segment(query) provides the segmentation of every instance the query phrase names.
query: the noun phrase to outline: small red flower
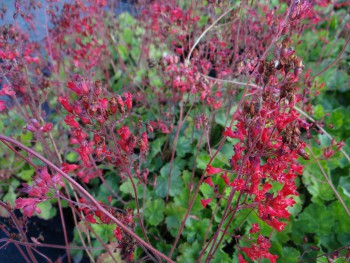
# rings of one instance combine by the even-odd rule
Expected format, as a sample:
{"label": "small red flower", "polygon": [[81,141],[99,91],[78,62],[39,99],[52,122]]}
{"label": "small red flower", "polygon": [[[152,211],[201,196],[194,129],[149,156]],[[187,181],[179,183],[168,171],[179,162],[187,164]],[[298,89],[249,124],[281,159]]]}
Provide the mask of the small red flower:
{"label": "small red flower", "polygon": [[200,200],[201,203],[204,208],[206,208],[206,207],[212,200],[212,198],[207,198],[209,199],[204,199]]}
{"label": "small red flower", "polygon": [[244,260],[243,256],[240,254],[238,254],[238,263],[249,263],[245,260]]}
{"label": "small red flower", "polygon": [[48,123],[46,124],[42,127],[40,128],[42,132],[50,132],[52,130],[53,124],[52,123]]}
{"label": "small red flower", "polygon": [[230,184],[229,178],[228,177],[227,172],[226,172],[222,174],[221,177],[224,181],[227,186],[231,185]]}
{"label": "small red flower", "polygon": [[113,231],[115,238],[119,241],[123,240],[122,239],[122,232],[119,227],[116,227],[115,231],[114,229]]}
{"label": "small red flower", "polygon": [[221,170],[223,169],[218,168],[215,168],[208,164],[206,168],[206,172],[208,176],[209,175],[217,174],[223,171]]}
{"label": "small red flower", "polygon": [[0,112],[4,110],[5,109],[6,109],[5,101],[0,100]]}
{"label": "small red flower", "polygon": [[125,92],[123,95],[125,99],[124,102],[128,110],[130,110],[132,107],[132,94],[128,92]]}
{"label": "small red flower", "polygon": [[232,128],[226,127],[224,133],[223,131],[223,135],[231,138],[235,138],[235,134],[234,133],[231,129]]}
{"label": "small red flower", "polygon": [[78,95],[82,95],[82,92],[80,88],[73,82],[68,82],[67,85],[67,87],[73,91]]}
{"label": "small red flower", "polygon": [[260,230],[259,224],[255,223],[253,224],[252,225],[252,226],[249,232],[251,234],[253,234],[259,232]]}
{"label": "small red flower", "polygon": [[79,165],[74,164],[62,163],[62,165],[61,170],[66,173],[68,173],[79,168]]}
{"label": "small red flower", "polygon": [[23,212],[25,216],[31,217],[36,210],[37,213],[41,213],[41,211],[38,207],[37,209],[37,204],[41,201],[37,198],[19,198],[15,200],[16,205],[15,208],[18,209],[23,209]]}
{"label": "small red flower", "polygon": [[0,95],[14,96],[16,93],[12,88],[5,83],[4,82],[3,87],[0,91]]}
{"label": "small red flower", "polygon": [[118,133],[123,140],[124,140],[128,139],[131,133],[129,127],[125,126],[122,126],[118,131]]}
{"label": "small red flower", "polygon": [[67,115],[64,121],[66,124],[72,127],[76,128],[80,128],[80,126],[78,122],[74,119],[74,117],[75,116]]}
{"label": "small red flower", "polygon": [[230,184],[233,188],[234,187],[235,190],[238,191],[244,190],[245,186],[245,181],[242,179],[236,179]]}
{"label": "small red flower", "polygon": [[335,153],[336,152],[329,147],[328,147],[324,150],[323,154],[326,159],[328,159],[334,155]]}
{"label": "small red flower", "polygon": [[143,153],[147,152],[149,148],[148,143],[147,133],[145,132],[143,133],[142,133],[141,137],[138,142],[138,145],[141,152]]}
{"label": "small red flower", "polygon": [[208,184],[209,186],[214,187],[214,184],[211,177],[207,177],[203,182]]}

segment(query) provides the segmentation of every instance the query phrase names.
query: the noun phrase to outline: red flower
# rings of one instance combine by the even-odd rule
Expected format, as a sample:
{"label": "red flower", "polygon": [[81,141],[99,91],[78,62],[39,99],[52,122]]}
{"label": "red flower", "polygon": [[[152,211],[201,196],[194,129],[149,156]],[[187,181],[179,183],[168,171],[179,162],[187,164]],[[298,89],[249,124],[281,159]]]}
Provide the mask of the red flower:
{"label": "red flower", "polygon": [[147,152],[149,148],[148,143],[147,133],[145,132],[143,133],[142,133],[141,137],[138,142],[138,145],[141,152],[143,153]]}
{"label": "red flower", "polygon": [[52,123],[48,123],[46,124],[42,127],[40,128],[42,132],[50,132],[52,130],[53,124]]}
{"label": "red flower", "polygon": [[209,199],[204,199],[200,200],[201,203],[204,208],[206,208],[206,207],[212,200],[212,198],[207,198]]}
{"label": "red flower", "polygon": [[128,109],[129,111],[132,107],[132,94],[128,92],[125,92],[123,95],[125,99],[124,102],[126,106]]}
{"label": "red flower", "polygon": [[216,174],[222,172],[222,169],[218,168],[215,168],[208,164],[206,168],[206,171],[207,175],[211,175]]}
{"label": "red flower", "polygon": [[229,185],[233,187],[234,187],[235,190],[238,191],[244,190],[245,186],[245,181],[242,179],[236,179]]}
{"label": "red flower", "polygon": [[12,88],[5,83],[4,83],[3,87],[0,91],[0,95],[3,95],[14,96],[16,93]]}
{"label": "red flower", "polygon": [[123,240],[122,239],[122,232],[119,227],[116,227],[115,231],[114,229],[113,231],[115,238],[119,241]]}
{"label": "red flower", "polygon": [[225,132],[224,130],[223,135],[231,138],[235,138],[235,134],[234,133],[231,129],[232,128],[226,127]]}
{"label": "red flower", "polygon": [[6,110],[5,102],[1,100],[0,101],[0,112],[4,110],[5,108]]}
{"label": "red flower", "polygon": [[331,150],[332,149],[328,147],[324,150],[323,154],[326,159],[326,160],[333,156],[335,153],[335,151]]}
{"label": "red flower", "polygon": [[87,214],[85,218],[87,219],[85,220],[91,223],[97,223],[96,219],[94,218],[93,214]]}
{"label": "red flower", "polygon": [[259,224],[255,223],[253,224],[252,225],[252,226],[249,232],[251,234],[253,234],[259,232],[260,230]]}
{"label": "red flower", "polygon": [[66,124],[72,127],[76,128],[80,128],[80,126],[78,122],[74,119],[74,117],[75,116],[67,115],[64,121]]}
{"label": "red flower", "polygon": [[228,179],[227,172],[226,172],[222,174],[221,177],[224,181],[227,186],[231,185],[230,184],[229,177]]}
{"label": "red flower", "polygon": [[244,260],[243,256],[240,254],[238,254],[238,263],[249,263],[245,260]]}
{"label": "red flower", "polygon": [[15,208],[18,209],[23,209],[23,212],[25,216],[31,217],[35,210],[37,213],[41,213],[41,211],[38,207],[37,209],[37,205],[40,201],[40,199],[36,198],[25,198],[27,199],[21,198],[19,198],[15,200],[16,205]]}
{"label": "red flower", "polygon": [[272,218],[272,220],[271,221],[267,221],[267,224],[271,226],[277,230],[277,231],[281,232],[283,229],[284,231],[284,229],[286,225],[286,223],[278,221],[276,218]]}
{"label": "red flower", "polygon": [[67,87],[73,91],[78,95],[82,95],[82,92],[80,88],[73,82],[68,82],[67,85]]}
{"label": "red flower", "polygon": [[207,177],[203,182],[208,184],[209,186],[214,187],[214,184],[211,177]]}
{"label": "red flower", "polygon": [[118,131],[118,133],[123,140],[124,140],[128,139],[131,133],[129,127],[125,126],[122,126]]}
{"label": "red flower", "polygon": [[70,105],[67,97],[63,97],[59,96],[57,100],[57,102],[63,106],[63,108],[65,108],[69,113],[73,113],[73,107]]}
{"label": "red flower", "polygon": [[109,109],[108,108],[108,100],[105,98],[101,99],[99,99],[100,106],[105,110]]}
{"label": "red flower", "polygon": [[61,170],[66,173],[67,173],[76,169],[79,168],[79,165],[74,164],[62,163],[62,165]]}

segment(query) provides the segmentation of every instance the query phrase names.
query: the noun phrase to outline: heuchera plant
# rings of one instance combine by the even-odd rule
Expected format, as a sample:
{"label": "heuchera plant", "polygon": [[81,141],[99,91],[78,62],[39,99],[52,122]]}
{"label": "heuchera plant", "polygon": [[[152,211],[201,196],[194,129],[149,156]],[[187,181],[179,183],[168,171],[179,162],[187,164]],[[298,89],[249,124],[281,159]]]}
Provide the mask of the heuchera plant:
{"label": "heuchera plant", "polygon": [[[225,1],[133,1],[134,17],[125,13],[116,18],[112,11],[123,3],[104,0],[79,0],[71,2],[45,0],[45,7],[38,1],[17,1],[13,3],[14,12],[12,23],[0,25],[0,111],[10,119],[20,119],[21,130],[4,120],[9,129],[17,128],[11,135],[3,128],[0,140],[12,153],[5,156],[19,167],[9,167],[11,176],[5,178],[7,194],[0,202],[1,212],[18,231],[11,234],[3,224],[0,228],[8,236],[0,242],[15,244],[25,262],[53,261],[38,248],[46,245],[66,251],[68,263],[79,253],[93,262],[264,262],[300,262],[307,252],[302,244],[296,256],[284,255],[273,242],[276,235],[282,235],[301,203],[299,192],[305,161],[315,160],[345,215],[350,216],[347,205],[327,175],[311,147],[314,142],[319,143],[316,135],[325,133],[332,141],[319,155],[326,160],[340,152],[349,160],[343,148],[345,142],[332,138],[323,127],[322,122],[313,119],[312,99],[321,93],[324,85],[314,80],[340,60],[349,42],[349,25],[345,24],[338,37],[346,40],[335,60],[315,74],[298,53],[298,47],[304,44],[303,35],[319,31],[331,10],[345,9],[350,5],[321,0],[301,0],[265,2]],[[59,214],[65,244],[47,244],[34,237],[29,237],[26,225],[35,215],[43,217],[47,205]],[[31,41],[30,34],[35,28],[35,11],[45,8],[45,36],[42,42]],[[338,257],[344,259],[345,246],[332,251],[322,251],[314,257],[323,256],[330,262]],[[74,239],[69,238],[68,221],[74,221]],[[0,15],[4,19],[7,11],[4,3]],[[321,246],[309,248],[315,252],[325,248]],[[47,219],[55,216],[46,210]],[[14,209],[22,209],[22,217]],[[68,207],[73,217],[67,216]]]}

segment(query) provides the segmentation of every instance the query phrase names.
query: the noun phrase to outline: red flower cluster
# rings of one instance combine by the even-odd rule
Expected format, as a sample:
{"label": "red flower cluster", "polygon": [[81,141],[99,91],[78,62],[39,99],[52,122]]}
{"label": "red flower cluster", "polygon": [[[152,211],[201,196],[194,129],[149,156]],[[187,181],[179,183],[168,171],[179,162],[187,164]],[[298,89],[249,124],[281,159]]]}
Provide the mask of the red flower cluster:
{"label": "red flower cluster", "polygon": [[59,188],[63,186],[64,184],[59,174],[50,175],[48,172],[47,167],[41,168],[43,169],[38,169],[36,176],[34,176],[32,185],[24,184],[22,191],[28,194],[29,198],[19,198],[15,200],[16,205],[15,208],[17,209],[21,208],[26,216],[31,217],[36,210],[37,214],[41,212],[37,205],[41,202],[45,201],[52,198],[56,196],[56,192]]}

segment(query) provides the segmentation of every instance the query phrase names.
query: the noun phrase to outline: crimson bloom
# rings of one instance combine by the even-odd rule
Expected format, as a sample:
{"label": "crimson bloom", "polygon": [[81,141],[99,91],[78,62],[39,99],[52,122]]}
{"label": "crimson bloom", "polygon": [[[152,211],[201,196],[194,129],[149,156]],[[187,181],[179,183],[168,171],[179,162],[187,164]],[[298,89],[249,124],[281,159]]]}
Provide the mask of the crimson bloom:
{"label": "crimson bloom", "polygon": [[209,186],[214,187],[214,184],[211,177],[207,177],[204,181],[203,179],[203,182],[208,184]]}
{"label": "crimson bloom", "polygon": [[211,175],[220,173],[221,171],[222,173],[222,169],[213,167],[212,166],[208,164],[206,168],[206,171],[207,175]]}
{"label": "crimson bloom", "polygon": [[78,122],[74,119],[74,117],[75,116],[67,115],[64,121],[66,124],[72,127],[76,128],[80,128],[80,126]]}
{"label": "crimson bloom", "polygon": [[5,83],[4,82],[3,87],[0,91],[0,95],[14,96],[16,93],[12,88]]}
{"label": "crimson bloom", "polygon": [[259,224],[255,223],[253,224],[252,225],[252,226],[249,232],[251,234],[253,234],[259,232],[260,230]]}
{"label": "crimson bloom", "polygon": [[31,217],[36,210],[37,213],[41,213],[41,211],[38,207],[37,209],[37,205],[40,201],[40,199],[36,198],[19,198],[15,200],[16,205],[15,208],[18,209],[23,209],[23,212],[25,216]]}
{"label": "crimson bloom", "polygon": [[74,164],[62,163],[62,165],[61,170],[66,173],[67,173],[76,169],[79,168],[79,165]]}
{"label": "crimson bloom", "polygon": [[235,190],[238,191],[244,190],[245,186],[245,182],[244,179],[236,179],[229,185],[233,187],[234,187]]}
{"label": "crimson bloom", "polygon": [[6,110],[5,101],[0,100],[0,112],[4,110],[5,108]]}
{"label": "crimson bloom", "polygon": [[212,198],[207,198],[209,199],[204,199],[200,200],[201,203],[204,208],[206,208],[206,207],[212,200]]}
{"label": "crimson bloom", "polygon": [[116,227],[115,231],[114,229],[113,231],[115,238],[119,241],[123,240],[122,239],[122,233],[119,227]]}
{"label": "crimson bloom", "polygon": [[128,109],[129,111],[132,107],[132,94],[128,92],[125,92],[123,95],[125,99],[124,102],[126,106]]}

